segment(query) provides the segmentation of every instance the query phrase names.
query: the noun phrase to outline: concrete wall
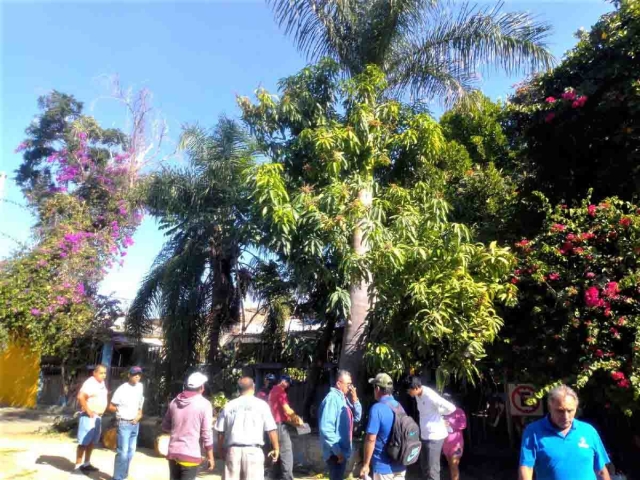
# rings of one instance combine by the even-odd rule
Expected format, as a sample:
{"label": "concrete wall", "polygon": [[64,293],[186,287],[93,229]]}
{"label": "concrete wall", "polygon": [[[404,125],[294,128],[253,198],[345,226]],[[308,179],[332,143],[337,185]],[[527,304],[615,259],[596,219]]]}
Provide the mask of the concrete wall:
{"label": "concrete wall", "polygon": [[35,354],[25,347],[17,344],[10,344],[6,350],[0,353],[0,405],[28,408],[35,408],[37,399],[40,365],[40,356]]}

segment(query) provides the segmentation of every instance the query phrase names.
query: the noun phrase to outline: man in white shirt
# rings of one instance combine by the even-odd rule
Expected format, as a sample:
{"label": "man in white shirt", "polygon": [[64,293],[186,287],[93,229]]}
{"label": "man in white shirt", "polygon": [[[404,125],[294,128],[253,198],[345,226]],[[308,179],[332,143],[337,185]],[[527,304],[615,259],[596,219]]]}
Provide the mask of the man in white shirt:
{"label": "man in white shirt", "polygon": [[76,455],[76,464],[73,474],[85,476],[84,473],[90,473],[99,470],[91,465],[90,461],[92,452],[95,444],[100,440],[102,416],[107,407],[108,402],[107,395],[108,394],[105,382],[107,371],[106,365],[99,365],[94,368],[93,375],[84,382],[77,396],[77,400],[81,408],[82,412],[79,418],[77,437],[78,445]]}
{"label": "man in white shirt", "polygon": [[128,381],[116,389],[109,406],[109,411],[116,413],[117,423],[117,451],[114,463],[114,480],[124,480],[128,478],[129,467],[136,449],[139,430],[139,422],[142,417],[142,409],[144,401],[143,386],[140,382],[142,373],[142,367],[135,366],[130,368]]}
{"label": "man in white shirt", "polygon": [[272,447],[269,457],[276,463],[279,455],[279,445],[276,424],[268,404],[255,396],[255,387],[253,379],[249,377],[242,377],[238,382],[238,386],[241,396],[227,403],[219,415],[215,428],[218,433],[218,443],[222,456],[225,460],[224,480],[264,480],[264,454],[262,448],[264,444],[264,432],[268,433]]}
{"label": "man in white shirt", "polygon": [[422,449],[420,461],[423,474],[427,480],[440,480],[440,461],[444,442],[448,435],[448,431],[443,417],[452,413],[457,409],[454,405],[439,395],[433,390],[423,385],[419,377],[410,375],[404,383],[408,394],[416,400],[420,416],[420,426],[422,445]]}

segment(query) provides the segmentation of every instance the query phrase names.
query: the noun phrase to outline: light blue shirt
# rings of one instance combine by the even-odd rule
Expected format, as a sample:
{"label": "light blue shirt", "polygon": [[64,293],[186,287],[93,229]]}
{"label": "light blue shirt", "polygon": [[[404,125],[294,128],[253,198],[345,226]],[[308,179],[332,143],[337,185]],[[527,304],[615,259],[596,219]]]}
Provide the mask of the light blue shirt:
{"label": "light blue shirt", "polygon": [[[353,404],[349,401],[341,391],[335,388],[332,388],[320,405],[319,414],[319,427],[324,461],[328,460],[333,455],[343,455],[345,459],[351,458],[352,450],[352,424],[349,417],[353,416],[353,425],[361,420],[362,412],[362,407],[359,401]],[[352,410],[350,416],[348,409]]]}
{"label": "light blue shirt", "polygon": [[575,418],[566,436],[562,436],[561,432],[546,417],[528,425],[523,434],[520,459],[520,465],[533,468],[536,475],[536,480],[596,480],[596,472],[601,471],[610,461],[599,435],[592,426]]}

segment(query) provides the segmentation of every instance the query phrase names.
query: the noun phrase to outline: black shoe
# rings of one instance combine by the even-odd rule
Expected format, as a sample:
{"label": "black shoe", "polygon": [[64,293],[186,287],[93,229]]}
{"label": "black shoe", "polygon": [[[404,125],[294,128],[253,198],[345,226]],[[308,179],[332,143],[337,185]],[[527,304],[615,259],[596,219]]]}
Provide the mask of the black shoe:
{"label": "black shoe", "polygon": [[88,465],[84,465],[80,467],[80,470],[82,470],[82,472],[94,472],[99,471],[99,469],[90,464]]}

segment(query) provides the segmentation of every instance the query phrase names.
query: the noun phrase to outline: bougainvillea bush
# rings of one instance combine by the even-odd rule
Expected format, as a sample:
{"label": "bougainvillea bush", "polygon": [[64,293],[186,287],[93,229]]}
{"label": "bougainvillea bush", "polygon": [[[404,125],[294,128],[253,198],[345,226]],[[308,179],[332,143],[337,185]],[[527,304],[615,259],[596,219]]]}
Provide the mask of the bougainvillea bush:
{"label": "bougainvillea bush", "polygon": [[45,354],[56,354],[74,338],[95,326],[97,285],[112,265],[122,262],[133,241],[131,236],[143,217],[135,201],[138,170],[136,154],[129,137],[116,130],[104,130],[90,117],[82,115],[82,104],[70,96],[54,92],[40,101],[43,112],[27,130],[28,137],[16,150],[24,159],[16,178],[36,219],[33,246],[23,248],[0,266],[0,345],[12,340],[20,341]]}
{"label": "bougainvillea bush", "polygon": [[555,203],[568,199],[583,198],[589,189],[593,189],[593,197],[597,200],[614,195],[629,201],[639,194],[638,165],[640,146],[640,0],[620,0],[616,10],[603,16],[589,31],[581,31],[578,35],[578,43],[555,69],[535,77],[521,86],[510,100],[505,123],[506,133],[522,164],[520,170],[532,173],[530,189],[542,191]]}
{"label": "bougainvillea bush", "polygon": [[559,380],[575,385],[589,398],[597,400],[607,407],[614,405],[629,414],[637,408],[640,395],[640,241],[640,210],[633,204],[612,198],[597,204],[586,202],[574,207],[561,205],[553,209],[547,206],[547,220],[544,230],[533,239],[522,239],[514,245],[520,262],[511,279],[519,288],[519,307],[507,313],[503,338],[508,347],[505,351],[504,361],[520,378],[534,381],[541,385],[547,385]]}

